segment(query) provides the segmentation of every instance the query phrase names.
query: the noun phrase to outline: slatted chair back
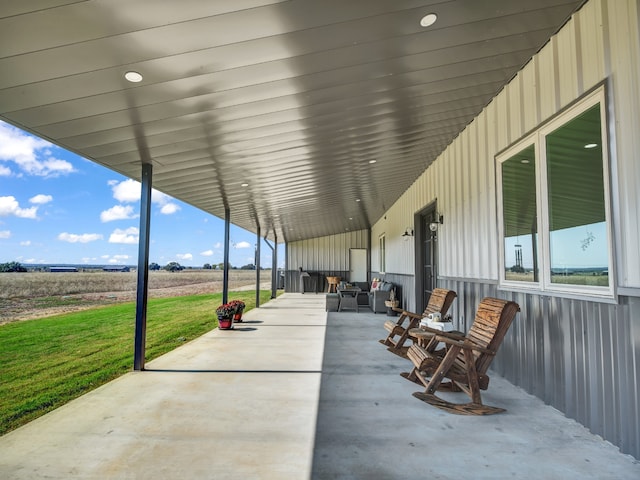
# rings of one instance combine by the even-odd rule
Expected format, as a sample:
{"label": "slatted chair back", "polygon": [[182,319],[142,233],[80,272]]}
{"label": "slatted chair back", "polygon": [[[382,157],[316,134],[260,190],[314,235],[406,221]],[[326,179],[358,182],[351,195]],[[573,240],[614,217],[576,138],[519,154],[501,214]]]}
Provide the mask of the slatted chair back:
{"label": "slatted chair back", "polygon": [[505,300],[488,297],[483,299],[479,306],[472,326],[466,336],[466,338],[478,346],[482,347],[494,353],[493,354],[478,352],[473,352],[476,359],[476,371],[483,376],[487,371],[516,314],[520,309],[517,303]]}
{"label": "slatted chair back", "polygon": [[429,301],[423,313],[423,318],[430,314],[440,312],[443,316],[448,311],[452,303],[457,296],[456,291],[439,288],[435,288],[430,295]]}
{"label": "slatted chair back", "polygon": [[409,330],[417,327],[422,319],[433,313],[440,312],[444,317],[457,295],[455,291],[446,289],[436,288],[431,293],[428,304],[422,314],[417,314],[403,310],[398,320],[387,320],[383,327],[389,332],[388,336],[384,339],[379,340],[380,343],[389,347],[388,350],[394,353],[404,357],[408,348],[404,346],[405,342],[409,339]]}

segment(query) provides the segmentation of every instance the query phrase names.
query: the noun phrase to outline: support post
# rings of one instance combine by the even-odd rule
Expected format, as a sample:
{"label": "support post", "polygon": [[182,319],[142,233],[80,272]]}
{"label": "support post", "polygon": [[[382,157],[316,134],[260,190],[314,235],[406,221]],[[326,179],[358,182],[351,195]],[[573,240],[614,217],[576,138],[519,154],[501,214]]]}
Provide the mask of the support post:
{"label": "support post", "polygon": [[135,337],[134,342],[134,371],[144,371],[145,361],[146,333],[146,322],[148,291],[149,246],[152,180],[152,164],[142,164],[141,198],[138,259],[137,275]]}
{"label": "support post", "polygon": [[272,299],[276,298],[277,283],[277,237],[274,231],[275,244],[273,245],[270,244],[266,236],[264,237],[265,242],[269,247],[272,251],[272,279],[271,298]]}
{"label": "support post", "polygon": [[225,208],[225,229],[224,252],[223,282],[223,292],[222,303],[226,304],[228,301],[229,273],[229,264],[230,230],[230,212],[229,208]]}
{"label": "support post", "polygon": [[260,307],[260,287],[261,257],[261,231],[260,226],[257,226],[256,239],[255,263],[256,269],[256,295],[255,300],[256,308]]}
{"label": "support post", "polygon": [[276,298],[277,294],[277,284],[278,280],[277,263],[277,234],[274,229],[274,248],[272,256],[272,286],[271,299]]}

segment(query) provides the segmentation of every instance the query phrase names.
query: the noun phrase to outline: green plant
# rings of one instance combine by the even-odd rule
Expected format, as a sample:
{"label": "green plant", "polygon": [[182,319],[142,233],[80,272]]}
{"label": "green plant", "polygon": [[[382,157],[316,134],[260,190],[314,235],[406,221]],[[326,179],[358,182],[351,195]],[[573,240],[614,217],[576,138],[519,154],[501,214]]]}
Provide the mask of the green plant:
{"label": "green plant", "polygon": [[241,300],[231,300],[228,304],[234,307],[234,313],[239,313],[245,310],[246,304]]}
{"label": "green plant", "polygon": [[228,318],[234,315],[236,311],[236,306],[229,303],[228,303],[220,305],[216,310],[216,313],[219,319],[220,318]]}

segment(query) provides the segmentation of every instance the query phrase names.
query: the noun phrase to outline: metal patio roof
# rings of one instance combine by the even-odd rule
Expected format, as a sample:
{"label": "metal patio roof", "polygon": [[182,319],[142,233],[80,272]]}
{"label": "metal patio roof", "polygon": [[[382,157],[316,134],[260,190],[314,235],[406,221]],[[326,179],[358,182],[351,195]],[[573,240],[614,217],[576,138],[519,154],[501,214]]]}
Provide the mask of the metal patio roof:
{"label": "metal patio roof", "polygon": [[[232,223],[255,233],[259,224],[262,234],[282,242],[369,228],[581,5],[584,0],[289,0],[180,0],[114,0],[90,1],[53,0],[3,1],[0,5],[0,118],[136,180],[140,179],[142,163],[153,163],[153,187],[221,218],[229,207]],[[420,19],[430,12],[439,16],[432,27],[421,27]],[[132,70],[144,76],[140,83],[129,83],[123,76]]]}

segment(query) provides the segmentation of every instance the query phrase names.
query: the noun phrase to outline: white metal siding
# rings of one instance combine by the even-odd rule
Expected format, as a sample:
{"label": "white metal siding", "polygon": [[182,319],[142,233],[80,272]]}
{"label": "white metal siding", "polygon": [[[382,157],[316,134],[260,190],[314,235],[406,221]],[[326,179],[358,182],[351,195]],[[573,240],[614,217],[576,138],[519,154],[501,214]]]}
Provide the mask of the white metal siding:
{"label": "white metal siding", "polygon": [[287,253],[287,265],[290,270],[296,270],[300,267],[309,271],[349,271],[349,249],[354,248],[368,249],[368,230],[362,230],[330,236],[292,242],[288,242]]}
{"label": "white metal siding", "polygon": [[640,229],[638,219],[640,207],[640,104],[639,43],[637,2],[633,0],[591,0],[565,26],[519,73],[512,81],[451,144],[402,197],[372,229],[373,247],[372,258],[377,260],[377,238],[382,232],[386,233],[387,271],[413,275],[413,243],[399,240],[405,227],[413,224],[413,215],[437,199],[439,212],[445,216],[439,233],[439,270],[441,276],[479,279],[498,280],[498,241],[496,228],[495,155],[605,79],[610,80],[611,94],[610,114],[616,114],[610,128],[613,217],[615,236],[616,269],[619,286],[640,288]]}

